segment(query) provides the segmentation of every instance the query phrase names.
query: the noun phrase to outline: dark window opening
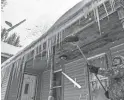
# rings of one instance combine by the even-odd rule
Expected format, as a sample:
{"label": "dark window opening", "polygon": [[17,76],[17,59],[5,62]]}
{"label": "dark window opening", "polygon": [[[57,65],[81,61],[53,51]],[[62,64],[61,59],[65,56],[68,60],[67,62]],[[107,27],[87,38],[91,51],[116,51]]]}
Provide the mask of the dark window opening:
{"label": "dark window opening", "polygon": [[62,78],[61,71],[59,72],[54,73],[54,86],[61,86],[61,80]]}
{"label": "dark window opening", "polygon": [[54,96],[55,100],[62,100],[62,88],[61,87],[59,88],[55,88],[54,91]]}
{"label": "dark window opening", "polygon": [[25,84],[25,87],[24,94],[28,94],[29,84]]}

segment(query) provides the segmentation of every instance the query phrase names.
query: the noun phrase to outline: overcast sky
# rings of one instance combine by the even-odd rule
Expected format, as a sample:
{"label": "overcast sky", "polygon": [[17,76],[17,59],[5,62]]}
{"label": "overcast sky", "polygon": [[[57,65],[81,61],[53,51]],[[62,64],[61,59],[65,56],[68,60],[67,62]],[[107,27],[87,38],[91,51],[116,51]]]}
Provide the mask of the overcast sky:
{"label": "overcast sky", "polygon": [[42,35],[40,31],[39,33],[39,30],[43,30],[42,33],[52,25],[59,17],[76,4],[82,0],[7,0],[8,3],[4,9],[4,12],[2,12],[2,26],[8,28],[9,28],[4,22],[5,20],[11,22],[13,25],[24,19],[26,19],[26,22],[21,25],[13,30],[10,34],[13,32],[17,32],[19,36],[20,34],[21,39],[21,43],[22,45],[26,45],[30,43],[32,41],[38,37]]}

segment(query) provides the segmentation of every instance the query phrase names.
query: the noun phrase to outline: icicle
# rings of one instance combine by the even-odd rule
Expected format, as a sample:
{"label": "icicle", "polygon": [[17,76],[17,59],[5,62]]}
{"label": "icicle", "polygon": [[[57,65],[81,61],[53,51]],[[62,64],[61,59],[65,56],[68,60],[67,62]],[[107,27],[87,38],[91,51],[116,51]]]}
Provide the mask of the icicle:
{"label": "icicle", "polygon": [[22,68],[23,59],[21,56],[19,62],[20,72]]}
{"label": "icicle", "polygon": [[52,40],[50,40],[50,48],[49,46],[50,50],[50,55],[52,53],[51,49],[52,51]]}
{"label": "icicle", "polygon": [[46,44],[46,56],[48,60],[48,39],[47,37]]}
{"label": "icicle", "polygon": [[36,45],[36,56],[38,53],[38,43],[34,44]]}
{"label": "icicle", "polygon": [[40,51],[39,51],[41,54],[42,47],[41,49],[42,45],[42,42],[40,40]]}
{"label": "icicle", "polygon": [[36,47],[34,47],[34,51],[33,62],[33,68],[34,66],[36,54]]}
{"label": "icicle", "polygon": [[16,68],[17,69],[16,73],[17,71],[16,76],[18,78],[21,66],[20,68],[20,65],[21,61],[20,63],[21,60],[19,58],[17,61]]}
{"label": "icicle", "polygon": [[61,39],[61,34],[59,32],[58,36],[59,34],[59,50],[61,46],[60,47]]}
{"label": "icicle", "polygon": [[60,32],[60,49],[62,45],[62,32]]}
{"label": "icicle", "polygon": [[49,40],[47,40],[47,67],[49,63]]}
{"label": "icicle", "polygon": [[94,15],[95,19],[98,24],[98,26],[100,34],[101,36],[101,32],[100,21],[98,10],[98,8],[96,8],[92,11],[94,11]]}
{"label": "icicle", "polygon": [[80,20],[79,18],[78,23],[80,26],[81,20],[80,22],[81,18]]}
{"label": "icicle", "polygon": [[39,43],[38,42],[36,47],[37,49],[37,55],[39,52]]}
{"label": "icicle", "polygon": [[[7,72],[5,67],[4,67],[1,72],[1,86],[2,84],[5,79],[6,74]],[[7,65],[7,67],[8,67],[8,66]]]}
{"label": "icicle", "polygon": [[62,40],[62,30],[60,33],[60,49],[62,45],[61,46]]}
{"label": "icicle", "polygon": [[109,0],[112,10],[113,12],[115,9],[115,1],[113,0]]}
{"label": "icicle", "polygon": [[62,37],[62,32],[60,32],[60,45],[61,47]]}
{"label": "icicle", "polygon": [[28,59],[30,59],[31,49],[32,48],[29,48],[28,53]]}
{"label": "icicle", "polygon": [[45,40],[43,40],[42,45],[42,52],[43,54],[44,46]]}
{"label": "icicle", "polygon": [[12,82],[15,76],[15,69],[16,71],[15,66],[15,61],[13,64],[13,69],[12,78],[11,80]]}
{"label": "icicle", "polygon": [[62,34],[63,36],[62,30],[60,34],[61,34],[61,41],[60,46],[62,46]]}
{"label": "icicle", "polygon": [[19,65],[19,69],[17,77],[19,77],[19,75],[21,71],[22,67],[21,69],[22,65],[21,67],[22,59],[21,57],[19,60],[18,67]]}
{"label": "icicle", "polygon": [[98,25],[100,34],[101,36],[101,31],[100,20],[99,15],[98,8],[96,8],[96,13]]}
{"label": "icicle", "polygon": [[87,16],[88,8],[87,9],[85,8],[86,11],[84,13],[84,17],[87,18],[88,14]]}
{"label": "icicle", "polygon": [[41,47],[40,49],[41,45],[39,41],[38,46],[38,53],[40,53],[41,49],[40,51]]}
{"label": "icicle", "polygon": [[41,57],[41,43],[39,46],[39,54]]}
{"label": "icicle", "polygon": [[105,11],[107,15],[108,20],[109,20],[109,16],[105,3],[103,1],[103,4]]}
{"label": "icicle", "polygon": [[58,34],[56,34],[55,41],[57,43],[54,43],[55,46],[58,42],[57,40],[58,38]]}
{"label": "icicle", "polygon": [[42,61],[42,57],[43,47],[43,41],[41,44],[41,59]]}
{"label": "icicle", "polygon": [[24,56],[26,61],[27,61],[27,55],[26,52]]}
{"label": "icicle", "polygon": [[17,78],[18,68],[18,61],[16,61],[15,64],[15,78]]}
{"label": "icicle", "polygon": [[56,42],[56,36],[53,36],[52,39],[52,46],[54,46]]}

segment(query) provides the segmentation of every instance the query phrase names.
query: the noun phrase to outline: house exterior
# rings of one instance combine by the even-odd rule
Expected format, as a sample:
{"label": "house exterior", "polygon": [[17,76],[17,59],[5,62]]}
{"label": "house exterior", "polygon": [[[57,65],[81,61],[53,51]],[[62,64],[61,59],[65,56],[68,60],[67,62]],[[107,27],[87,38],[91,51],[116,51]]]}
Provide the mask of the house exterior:
{"label": "house exterior", "polygon": [[7,54],[5,53],[1,53],[1,63],[2,63],[11,57],[12,55]]}
{"label": "house exterior", "polygon": [[[86,57],[89,62],[90,63],[96,66],[106,68],[110,68],[112,64],[112,60],[114,56],[119,55],[124,56],[124,0],[83,0],[77,4],[63,15],[45,34],[19,52],[14,56],[9,59],[2,64],[2,78],[1,82],[2,88],[1,86],[2,91],[1,94],[2,100],[48,100],[50,93],[49,93],[51,88],[54,92],[52,94],[55,100],[107,100],[104,94],[104,91],[98,81],[88,70],[87,66],[86,61],[80,52],[83,51],[83,53]],[[64,42],[65,38],[71,35],[74,35],[78,36],[79,40],[77,44],[80,49],[70,43]],[[98,76],[102,82],[107,89],[108,84],[108,80],[106,77]],[[63,54],[66,59],[60,59]],[[53,56],[53,47],[55,47],[55,51]],[[81,88],[77,86],[81,86]]]}
{"label": "house exterior", "polygon": [[12,45],[5,43],[1,41],[1,63],[2,63],[14,55],[20,50],[22,49],[20,47],[16,47]]}

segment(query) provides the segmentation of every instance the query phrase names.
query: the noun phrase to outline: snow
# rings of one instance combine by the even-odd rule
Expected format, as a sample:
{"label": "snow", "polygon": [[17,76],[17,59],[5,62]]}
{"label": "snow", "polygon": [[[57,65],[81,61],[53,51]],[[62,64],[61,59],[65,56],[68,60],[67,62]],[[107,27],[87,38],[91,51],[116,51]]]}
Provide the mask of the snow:
{"label": "snow", "polygon": [[4,53],[14,55],[19,51],[21,50],[21,47],[16,47],[12,45],[5,43],[1,41],[1,53]]}

